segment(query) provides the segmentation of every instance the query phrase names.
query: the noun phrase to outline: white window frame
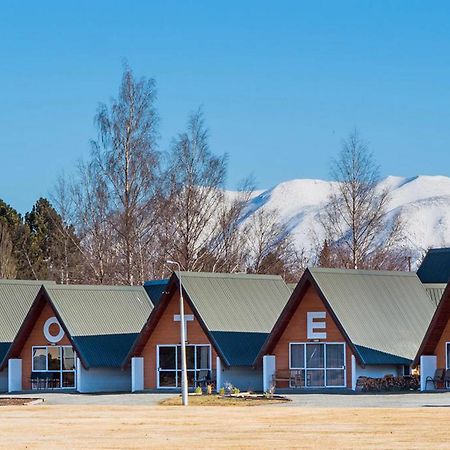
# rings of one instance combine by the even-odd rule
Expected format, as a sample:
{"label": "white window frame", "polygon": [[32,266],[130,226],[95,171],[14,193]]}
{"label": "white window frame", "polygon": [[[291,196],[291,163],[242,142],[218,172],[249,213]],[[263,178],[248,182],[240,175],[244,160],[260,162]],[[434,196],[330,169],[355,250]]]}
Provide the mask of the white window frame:
{"label": "white window frame", "polygon": [[[446,341],[445,344],[445,350],[446,366],[446,370],[449,369],[449,363],[448,354],[450,343],[449,341]],[[450,386],[450,384],[447,382],[445,387],[448,389]]]}
{"label": "white window frame", "polygon": [[[332,388],[343,388],[347,387],[347,363],[346,342],[289,342],[289,370],[305,370],[305,385],[301,388],[309,389]],[[316,368],[306,367],[306,345],[324,345],[324,368]],[[344,354],[344,364],[343,369],[335,368],[328,368],[326,365],[326,353],[327,345],[335,345],[337,344],[343,346]],[[304,367],[292,367],[291,356],[291,349],[292,345],[304,345]],[[307,386],[307,370],[311,371],[315,371],[320,370],[324,372],[324,386]],[[343,370],[344,374],[343,378],[344,384],[339,386],[327,384],[327,370]]]}
{"label": "white window frame", "polygon": [[[55,389],[71,390],[76,389],[77,378],[76,375],[76,353],[72,346],[68,345],[36,345],[32,347],[31,357],[32,359],[32,373],[60,373],[60,387]],[[48,348],[57,348],[59,349],[61,364],[61,370],[48,370]],[[65,369],[62,369],[63,357],[63,348],[68,348],[72,349],[74,356],[74,369],[69,370]],[[45,349],[46,353],[45,362],[45,369],[34,369],[34,349]],[[74,373],[74,386],[63,387],[63,373]]]}
{"label": "white window frame", "polygon": [[[179,344],[160,344],[156,346],[156,385],[157,389],[179,389],[182,387],[178,385],[178,372],[181,372],[181,368],[178,368],[177,348],[182,346]],[[187,369],[188,372],[192,372],[196,373],[201,370],[209,370],[212,374],[212,352],[210,344],[186,344],[186,347],[195,347],[194,369]],[[160,370],[159,363],[159,347],[171,347],[175,348],[175,369],[164,369]],[[209,369],[203,369],[197,368],[197,347],[208,347],[209,352]],[[175,386],[160,386],[160,382],[159,373],[162,372],[176,372],[175,382]]]}

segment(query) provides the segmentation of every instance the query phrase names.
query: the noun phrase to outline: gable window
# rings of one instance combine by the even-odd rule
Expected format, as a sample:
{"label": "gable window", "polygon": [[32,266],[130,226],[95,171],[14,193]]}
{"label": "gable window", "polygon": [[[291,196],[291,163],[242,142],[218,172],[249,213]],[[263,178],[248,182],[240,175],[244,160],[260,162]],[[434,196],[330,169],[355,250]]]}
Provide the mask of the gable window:
{"label": "gable window", "polygon": [[34,346],[32,349],[32,366],[31,381],[32,389],[42,389],[75,388],[75,360],[76,356],[72,346]]}
{"label": "gable window", "polygon": [[290,343],[289,361],[289,365],[296,387],[345,387],[346,372],[345,363],[345,343]]}

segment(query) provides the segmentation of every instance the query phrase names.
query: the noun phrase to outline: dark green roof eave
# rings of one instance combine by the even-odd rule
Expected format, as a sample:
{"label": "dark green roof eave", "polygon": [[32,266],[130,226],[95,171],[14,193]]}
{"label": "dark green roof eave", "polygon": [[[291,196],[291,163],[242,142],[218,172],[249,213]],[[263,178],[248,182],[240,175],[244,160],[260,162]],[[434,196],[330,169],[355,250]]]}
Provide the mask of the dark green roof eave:
{"label": "dark green roof eave", "polygon": [[377,365],[411,365],[413,360],[396,355],[394,355],[370,348],[359,345],[355,345],[356,350],[357,350],[364,365],[370,365],[368,366]]}

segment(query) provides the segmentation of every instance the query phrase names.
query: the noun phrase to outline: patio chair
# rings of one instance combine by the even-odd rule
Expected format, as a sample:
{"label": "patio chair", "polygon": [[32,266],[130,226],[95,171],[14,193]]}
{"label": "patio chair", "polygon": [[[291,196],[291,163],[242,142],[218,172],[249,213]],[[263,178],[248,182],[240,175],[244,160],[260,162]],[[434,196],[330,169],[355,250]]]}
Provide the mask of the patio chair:
{"label": "patio chair", "polygon": [[[433,383],[434,389],[437,389],[437,385],[440,383],[444,382],[444,375],[450,370],[441,369],[437,368],[439,369],[436,369],[433,377],[429,376],[426,379],[425,386],[425,390],[429,382]],[[450,381],[450,378],[449,379],[448,381]],[[449,376],[450,377],[450,373]]]}
{"label": "patio chair", "polygon": [[444,374],[443,381],[443,385],[444,389],[449,388],[450,386],[450,369],[446,369]]}
{"label": "patio chair", "polygon": [[304,370],[292,370],[291,373],[291,384],[292,384],[294,388],[298,388],[305,387],[305,383]]}
{"label": "patio chair", "polygon": [[198,373],[198,377],[196,381],[196,386],[199,386],[203,388],[206,388],[207,385],[210,384],[211,380],[211,375],[210,370],[205,370],[207,369],[203,370],[200,370]]}

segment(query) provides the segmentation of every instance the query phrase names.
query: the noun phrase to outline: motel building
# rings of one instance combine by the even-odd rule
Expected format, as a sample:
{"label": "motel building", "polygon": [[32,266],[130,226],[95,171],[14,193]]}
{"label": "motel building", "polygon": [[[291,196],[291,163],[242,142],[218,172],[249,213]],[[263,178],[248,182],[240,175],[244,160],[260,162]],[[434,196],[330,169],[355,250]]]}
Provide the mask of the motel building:
{"label": "motel building", "polygon": [[[4,280],[0,280],[0,392],[8,392],[8,363],[6,357],[12,343],[15,338],[39,291],[44,282],[40,281]],[[55,284],[46,280],[45,284]]]}
{"label": "motel building", "polygon": [[446,288],[438,307],[432,319],[422,343],[414,360],[414,367],[420,366],[420,387],[421,391],[450,388],[450,282]]}
{"label": "motel building", "polygon": [[[7,371],[7,387],[9,392],[49,390],[88,392],[131,391],[131,369],[122,366],[134,342],[153,309],[153,305],[143,287],[113,286],[90,286],[45,284],[37,287],[34,298],[29,305],[20,325],[2,360],[0,371]],[[6,305],[11,308],[12,296],[2,293],[0,307]]]}
{"label": "motel building", "polygon": [[281,277],[268,275],[174,272],[167,284],[158,303],[133,348],[125,365],[132,361],[132,391],[178,391],[181,387],[180,332],[180,277],[183,290],[186,335],[187,373],[189,389],[213,383],[218,391],[222,387],[230,384],[242,390],[262,391],[262,368],[254,368],[253,363],[290,296],[291,292]]}
{"label": "motel building", "polygon": [[263,390],[267,391],[272,386],[288,390],[327,389],[356,389],[358,377],[379,377],[408,374],[412,363],[435,310],[435,306],[415,273],[312,268],[306,270],[255,361],[255,365],[263,366]]}

